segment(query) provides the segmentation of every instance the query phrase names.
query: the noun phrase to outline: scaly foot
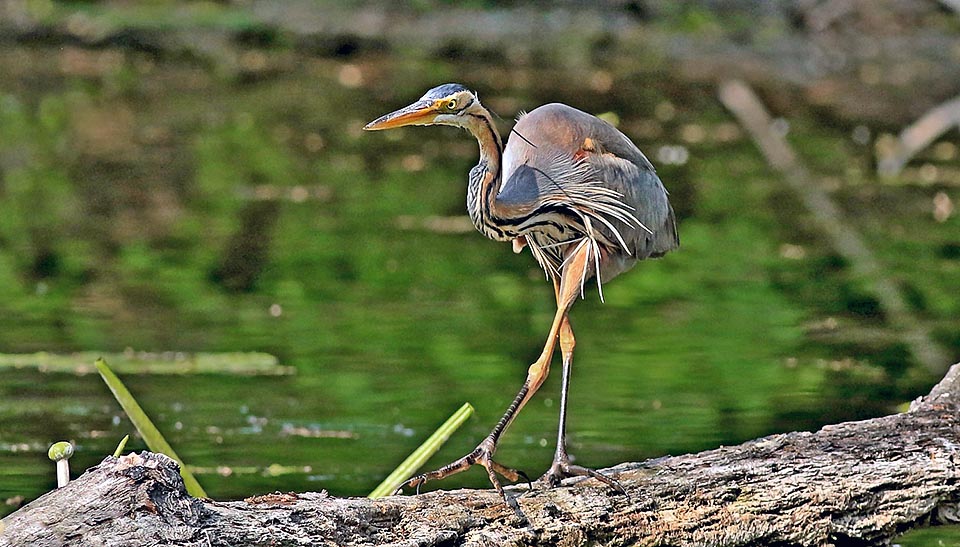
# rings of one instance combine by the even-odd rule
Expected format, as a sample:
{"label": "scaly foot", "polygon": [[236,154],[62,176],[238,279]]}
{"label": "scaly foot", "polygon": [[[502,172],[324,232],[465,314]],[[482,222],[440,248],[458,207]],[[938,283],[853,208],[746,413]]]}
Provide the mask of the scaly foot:
{"label": "scaly foot", "polygon": [[602,474],[595,470],[572,464],[567,453],[564,451],[555,456],[554,461],[549,469],[538,481],[552,487],[558,486],[564,478],[581,476],[594,478],[605,484],[620,493],[626,495],[624,488],[615,480]]}
{"label": "scaly foot", "polygon": [[396,490],[397,494],[405,487],[415,487],[418,494],[420,486],[430,480],[439,480],[460,472],[464,471],[477,464],[483,466],[486,470],[490,481],[503,500],[511,507],[518,516],[525,520],[526,518],[515,499],[507,496],[497,476],[499,474],[510,481],[515,482],[522,478],[529,483],[529,479],[526,474],[521,471],[507,467],[491,459],[496,447],[494,440],[488,437],[470,453],[436,470],[415,476],[404,483]]}

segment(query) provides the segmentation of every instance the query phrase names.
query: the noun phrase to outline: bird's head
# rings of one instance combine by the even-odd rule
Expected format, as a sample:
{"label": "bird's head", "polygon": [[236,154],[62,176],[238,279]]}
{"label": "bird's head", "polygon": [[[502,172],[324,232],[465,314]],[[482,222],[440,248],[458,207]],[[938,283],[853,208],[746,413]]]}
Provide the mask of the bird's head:
{"label": "bird's head", "polygon": [[450,83],[435,87],[426,92],[419,100],[410,105],[380,117],[364,126],[363,130],[381,130],[412,125],[448,125],[460,127],[467,127],[469,123],[469,113],[479,113],[482,109],[476,94],[460,84]]}

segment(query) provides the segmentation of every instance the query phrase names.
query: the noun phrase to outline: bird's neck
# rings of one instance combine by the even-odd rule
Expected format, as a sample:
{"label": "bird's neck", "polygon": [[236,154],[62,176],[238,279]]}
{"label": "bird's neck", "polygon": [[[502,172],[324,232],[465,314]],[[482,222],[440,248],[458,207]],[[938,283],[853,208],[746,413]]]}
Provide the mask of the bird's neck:
{"label": "bird's neck", "polygon": [[497,222],[496,198],[502,183],[501,169],[502,165],[503,145],[492,116],[483,108],[480,112],[471,115],[467,127],[477,140],[480,148],[480,156],[479,163],[470,173],[467,195],[467,208],[474,225],[489,238],[497,240],[509,240],[516,236],[504,232]]}
{"label": "bird's neck", "polygon": [[501,162],[503,150],[502,141],[491,114],[484,109],[478,113],[470,115],[470,123],[468,128],[477,140],[480,148],[480,166],[485,166],[488,172],[494,175],[490,180],[490,184],[496,185],[499,191]]}

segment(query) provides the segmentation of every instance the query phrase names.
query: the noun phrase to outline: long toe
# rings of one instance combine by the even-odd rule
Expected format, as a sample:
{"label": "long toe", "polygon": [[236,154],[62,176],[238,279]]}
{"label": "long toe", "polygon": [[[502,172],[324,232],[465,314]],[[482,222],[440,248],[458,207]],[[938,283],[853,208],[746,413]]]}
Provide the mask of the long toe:
{"label": "long toe", "polygon": [[513,498],[507,496],[497,476],[502,476],[512,482],[516,482],[522,478],[529,482],[527,475],[521,471],[507,467],[492,459],[494,447],[487,439],[468,454],[438,469],[414,477],[406,481],[395,493],[400,493],[404,487],[415,488],[418,495],[421,486],[425,483],[432,480],[439,480],[466,470],[475,465],[480,465],[485,468],[491,483],[506,504],[511,507],[518,516],[525,520],[526,518],[520,509],[517,501]]}
{"label": "long toe", "polygon": [[405,487],[416,489],[416,493],[420,494],[420,487],[425,483],[431,480],[439,480],[466,470],[478,463],[479,459],[483,457],[482,445],[477,447],[474,451],[450,463],[435,470],[415,476],[409,479],[400,486],[396,493],[400,493]]}
{"label": "long toe", "polygon": [[538,481],[552,487],[558,486],[563,479],[573,477],[588,477],[593,478],[605,484],[616,491],[621,494],[626,494],[625,489],[615,480],[595,470],[588,468],[572,464],[567,456],[554,461],[550,468]]}

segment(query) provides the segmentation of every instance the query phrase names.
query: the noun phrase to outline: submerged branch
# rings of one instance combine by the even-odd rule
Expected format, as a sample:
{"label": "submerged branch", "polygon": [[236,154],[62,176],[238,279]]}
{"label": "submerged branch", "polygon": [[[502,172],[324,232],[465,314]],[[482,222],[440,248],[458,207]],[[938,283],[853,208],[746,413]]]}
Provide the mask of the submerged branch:
{"label": "submerged branch", "polygon": [[888,545],[892,538],[915,526],[958,522],[960,437],[960,363],[923,399],[916,401],[908,412],[869,420],[828,426],[818,431],[781,434],[701,453],[619,465],[610,469],[629,493],[624,497],[589,479],[573,479],[554,489],[510,487],[530,522],[525,524],[490,490],[437,491],[415,496],[393,496],[376,500],[333,497],[325,493],[271,494],[228,502],[191,498],[186,494],[175,463],[165,456],[147,452],[106,459],[67,486],[48,493],[0,522],[0,547],[19,545],[52,546],[83,544],[197,546],[244,545],[381,545],[404,546],[459,545],[633,545],[816,546],[829,544]]}
{"label": "submerged branch", "polygon": [[121,374],[227,374],[250,375],[289,375],[294,373],[294,367],[281,365],[276,357],[270,354],[254,352],[194,353],[168,351],[164,352],[150,352],[130,350],[122,353],[113,353],[92,351],[63,354],[40,352],[29,354],[0,354],[0,368],[35,368],[43,372],[86,374],[97,373],[96,368],[92,365],[99,357],[109,361],[112,369]]}
{"label": "submerged branch", "polygon": [[856,227],[846,221],[841,210],[824,190],[816,184],[813,176],[797,156],[784,137],[772,129],[770,115],[760,99],[746,83],[736,80],[723,82],[719,90],[719,98],[750,134],[770,165],[783,174],[784,180],[806,208],[818,226],[826,235],[835,251],[848,260],[855,275],[869,284],[887,315],[890,324],[900,335],[916,360],[935,373],[942,373],[944,363],[949,362],[943,350],[912,312],[898,286],[885,273],[881,264]]}
{"label": "submerged branch", "polygon": [[[887,177],[896,177],[917,153],[931,145],[934,141],[953,128],[960,127],[960,96],[942,103],[931,109],[918,119],[903,129],[900,134],[895,148],[890,155],[879,160],[877,168],[879,175]],[[957,1],[960,6],[960,0]]]}

